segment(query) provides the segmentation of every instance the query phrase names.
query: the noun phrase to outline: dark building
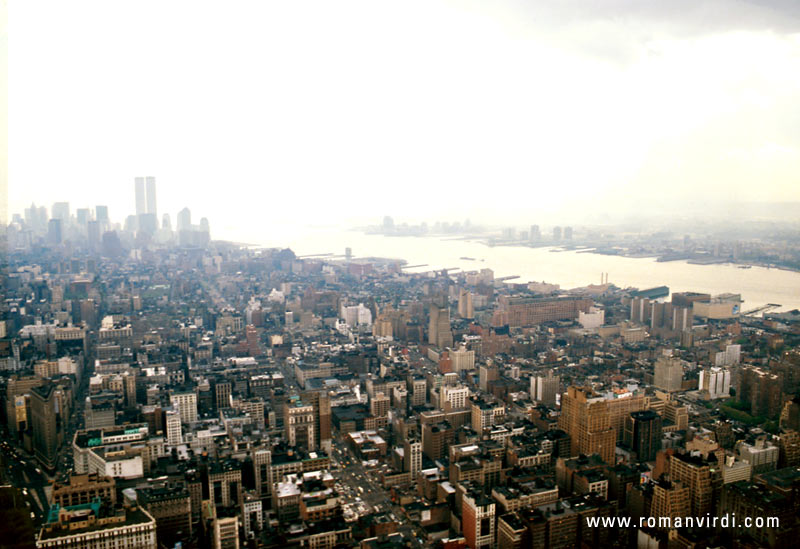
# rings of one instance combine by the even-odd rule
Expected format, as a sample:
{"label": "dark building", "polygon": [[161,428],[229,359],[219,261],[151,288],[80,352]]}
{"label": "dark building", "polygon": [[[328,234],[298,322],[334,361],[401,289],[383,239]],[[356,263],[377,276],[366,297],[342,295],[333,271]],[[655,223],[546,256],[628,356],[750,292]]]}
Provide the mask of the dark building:
{"label": "dark building", "polygon": [[54,469],[57,463],[62,425],[62,420],[60,407],[62,403],[55,386],[50,383],[39,387],[33,387],[30,392],[30,399],[31,421],[34,454],[41,464],[49,469]]}
{"label": "dark building", "polygon": [[662,427],[661,417],[655,412],[651,410],[632,412],[625,420],[624,441],[627,446],[636,453],[638,461],[651,461],[655,459],[657,453],[661,448]]}
{"label": "dark building", "polygon": [[151,514],[156,521],[156,534],[159,545],[169,547],[180,541],[190,539],[192,534],[192,508],[190,494],[185,484],[180,481],[166,481],[156,484],[137,489],[137,502]]}

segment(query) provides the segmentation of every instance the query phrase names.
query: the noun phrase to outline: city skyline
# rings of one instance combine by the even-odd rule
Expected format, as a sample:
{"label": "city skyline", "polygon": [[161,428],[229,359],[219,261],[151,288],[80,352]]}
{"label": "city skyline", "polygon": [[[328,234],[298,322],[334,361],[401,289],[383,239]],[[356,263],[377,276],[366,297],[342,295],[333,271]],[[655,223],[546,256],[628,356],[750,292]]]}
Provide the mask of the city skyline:
{"label": "city skyline", "polygon": [[[618,1],[603,8],[581,9],[577,2],[533,5],[511,2],[469,8],[446,2],[408,3],[400,10],[363,3],[315,4],[310,17],[291,6],[272,7],[244,2],[236,10],[210,11],[195,4],[139,3],[134,11],[108,3],[83,2],[67,8],[57,3],[29,2],[10,5],[10,75],[9,212],[19,211],[34,201],[37,188],[50,196],[68,184],[72,202],[93,203],[91,197],[111,187],[126,192],[128,176],[147,171],[164,183],[158,202],[173,212],[183,196],[194,194],[198,209],[219,211],[216,225],[223,234],[239,225],[253,226],[263,217],[276,224],[298,221],[286,208],[312,196],[303,217],[324,223],[369,218],[372,212],[429,218],[520,219],[531,212],[537,219],[556,211],[587,217],[636,214],[646,208],[679,213],[687,203],[702,203],[722,214],[726,204],[800,202],[800,148],[794,132],[800,77],[788,68],[798,65],[797,8],[793,3],[708,2],[701,6]],[[36,7],[46,7],[53,19],[40,21]],[[73,84],[53,92],[52,77]],[[196,24],[188,27],[176,24],[189,12]],[[390,191],[392,207],[388,212],[382,193]],[[182,41],[173,40],[173,29],[180,27]],[[123,206],[115,200],[108,205],[116,212]],[[105,66],[102,79],[93,63]]]}

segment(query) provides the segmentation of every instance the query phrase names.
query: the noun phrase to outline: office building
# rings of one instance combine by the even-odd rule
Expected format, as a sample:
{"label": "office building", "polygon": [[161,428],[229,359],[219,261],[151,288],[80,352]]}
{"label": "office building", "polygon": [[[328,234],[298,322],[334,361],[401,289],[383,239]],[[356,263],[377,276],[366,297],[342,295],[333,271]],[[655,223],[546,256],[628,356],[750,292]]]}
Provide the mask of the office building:
{"label": "office building", "polygon": [[462,531],[469,549],[492,549],[495,545],[495,501],[484,494],[480,487],[469,481],[457,484],[461,493],[462,511]]}
{"label": "office building", "polygon": [[530,379],[530,398],[534,401],[549,405],[556,405],[556,397],[560,388],[560,377],[554,375],[551,369],[544,375],[533,375]]}
{"label": "office building", "polygon": [[192,514],[190,493],[183,481],[162,480],[136,489],[137,501],[156,521],[156,532],[159,545],[166,547],[174,547],[176,543],[192,538]]}
{"label": "office building", "polygon": [[57,202],[52,205],[51,211],[51,218],[61,220],[64,226],[68,224],[70,220],[70,206],[68,202]]}
{"label": "office building", "polygon": [[181,421],[185,424],[190,424],[197,421],[197,394],[193,391],[173,393],[170,397],[171,406],[179,412]]}
{"label": "office building", "polygon": [[188,208],[184,208],[177,214],[177,225],[176,227],[178,231],[187,231],[191,230],[192,225],[191,220],[191,212]]}
{"label": "office building", "polygon": [[654,386],[665,391],[672,392],[680,391],[682,387],[683,375],[683,366],[681,360],[677,358],[662,356],[657,359],[654,370]]}
{"label": "office building", "polygon": [[722,469],[713,455],[708,461],[701,458],[687,454],[674,454],[669,457],[669,472],[671,481],[680,483],[688,488],[690,493],[690,507],[692,516],[702,516],[709,512],[713,512],[715,499],[714,494],[722,487]]}
{"label": "office building", "polygon": [[607,463],[614,463],[617,434],[611,423],[611,418],[606,401],[603,397],[595,394],[589,389],[570,386],[562,396],[561,403],[561,414],[558,419],[558,426],[570,436],[573,453],[586,455],[597,454]]}
{"label": "office building", "polygon": [[44,525],[38,535],[36,542],[36,549],[157,549],[155,520],[144,508],[135,506],[115,507],[104,506],[98,499],[91,503],[77,506],[63,507],[56,505],[51,506]]}
{"label": "office building", "polygon": [[64,417],[62,416],[63,394],[55,385],[49,383],[38,387],[30,388],[30,402],[31,424],[33,435],[33,446],[34,454],[39,462],[48,469],[54,469],[57,463],[58,451],[60,447]]}
{"label": "office building", "polygon": [[638,461],[651,461],[655,459],[657,453],[661,448],[661,439],[662,431],[661,418],[656,412],[649,410],[644,410],[631,413],[626,419],[624,437],[624,441],[627,447],[631,449],[636,455]]}
{"label": "office building", "polygon": [[497,307],[492,318],[492,326],[529,327],[547,322],[565,320],[577,320],[581,311],[588,313],[593,303],[591,299],[583,297],[550,297],[536,298],[500,296],[497,301]]}
{"label": "office building", "polygon": [[459,294],[458,309],[458,313],[461,318],[470,319],[474,318],[473,298],[471,292],[465,289],[462,289]]}
{"label": "office building", "polygon": [[712,367],[711,368],[703,369],[700,373],[698,389],[708,394],[710,399],[724,398],[730,396],[730,388],[731,374],[728,368]]}
{"label": "office building", "polygon": [[155,178],[151,176],[145,177],[146,193],[146,213],[151,214],[157,217],[156,196],[156,191]]}
{"label": "office building", "polygon": [[51,218],[48,223],[48,241],[50,244],[57,245],[62,243],[63,236],[62,231],[63,225],[63,221],[58,218]]}
{"label": "office building", "polygon": [[422,467],[422,444],[421,440],[415,439],[406,439],[403,444],[404,450],[404,469],[411,474],[412,482],[416,480],[417,475]]}
{"label": "office building", "polygon": [[449,308],[445,307],[441,308],[431,304],[430,310],[430,314],[428,338],[428,343],[442,349],[453,346],[453,337],[450,325]]}
{"label": "office building", "polygon": [[96,205],[95,208],[95,220],[99,223],[106,225],[110,222],[108,210],[108,206],[104,205]]}
{"label": "office building", "polygon": [[314,409],[312,405],[304,403],[298,396],[290,398],[284,405],[284,426],[286,438],[290,446],[301,448],[307,451],[314,451],[317,447],[314,426]]}

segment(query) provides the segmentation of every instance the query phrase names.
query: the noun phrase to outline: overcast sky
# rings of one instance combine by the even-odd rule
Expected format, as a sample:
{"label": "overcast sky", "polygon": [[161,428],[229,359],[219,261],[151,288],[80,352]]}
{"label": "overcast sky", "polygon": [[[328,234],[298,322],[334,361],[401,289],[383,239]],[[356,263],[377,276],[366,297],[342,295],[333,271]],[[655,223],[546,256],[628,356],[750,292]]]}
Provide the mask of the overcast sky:
{"label": "overcast sky", "polygon": [[284,222],[325,222],[358,217],[376,219],[388,213],[402,219],[531,220],[575,202],[584,209],[633,209],[670,200],[800,201],[800,2],[670,0],[522,1],[266,2],[21,0],[9,4],[9,206],[13,213],[30,204],[69,200],[72,208],[108,204],[116,221],[134,212],[134,176],[151,174],[157,178],[159,214],[189,206],[196,217],[209,216],[216,238],[230,229]]}

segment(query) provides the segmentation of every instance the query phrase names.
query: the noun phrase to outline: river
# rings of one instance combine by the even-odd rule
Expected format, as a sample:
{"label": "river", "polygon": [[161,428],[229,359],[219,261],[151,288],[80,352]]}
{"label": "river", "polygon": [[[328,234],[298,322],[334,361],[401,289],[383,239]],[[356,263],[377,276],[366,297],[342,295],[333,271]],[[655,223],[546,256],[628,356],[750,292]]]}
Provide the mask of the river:
{"label": "river", "polygon": [[540,281],[558,284],[565,289],[600,283],[601,273],[608,273],[608,281],[618,286],[645,288],[662,285],[668,286],[672,292],[695,291],[714,295],[728,292],[742,294],[744,311],[770,303],[781,304],[780,310],[800,309],[800,273],[754,266],[746,270],[730,264],[694,265],[684,261],[658,262],[653,258],[633,258],[567,251],[550,252],[550,248],[502,246],[489,247],[479,242],[442,237],[393,237],[322,227],[299,229],[287,226],[280,229],[270,228],[269,234],[258,239],[258,245],[268,247],[289,247],[298,255],[331,253],[343,254],[346,247],[351,247],[354,258],[372,256],[403,259],[410,265],[424,264],[428,266],[408,270],[418,272],[440,268],[458,268],[462,270],[492,269],[496,277],[519,275],[517,282]]}

